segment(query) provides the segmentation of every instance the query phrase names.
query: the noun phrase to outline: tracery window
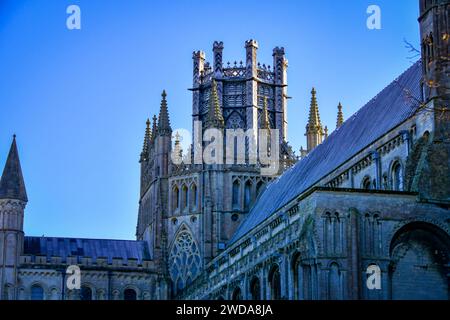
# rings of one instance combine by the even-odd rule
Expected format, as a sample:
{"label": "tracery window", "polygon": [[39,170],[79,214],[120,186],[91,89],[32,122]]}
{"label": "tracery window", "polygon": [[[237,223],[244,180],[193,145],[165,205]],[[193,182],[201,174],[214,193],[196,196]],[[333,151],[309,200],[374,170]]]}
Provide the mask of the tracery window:
{"label": "tracery window", "polygon": [[183,228],[178,234],[172,246],[169,260],[170,272],[174,285],[175,292],[180,291],[189,282],[193,281],[199,273],[201,266],[201,259],[198,246],[188,229],[184,225]]}

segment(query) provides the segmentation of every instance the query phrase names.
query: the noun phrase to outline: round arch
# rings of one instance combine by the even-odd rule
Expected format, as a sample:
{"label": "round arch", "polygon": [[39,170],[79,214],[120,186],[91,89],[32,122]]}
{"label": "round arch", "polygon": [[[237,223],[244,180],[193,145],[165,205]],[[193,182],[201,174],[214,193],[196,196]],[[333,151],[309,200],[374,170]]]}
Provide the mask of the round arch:
{"label": "round arch", "polygon": [[392,299],[418,299],[422,300],[433,299],[449,299],[449,291],[450,291],[448,274],[449,274],[450,237],[445,231],[431,223],[416,221],[404,225],[395,233],[391,240],[389,250],[391,261],[389,268],[389,283],[390,295]]}

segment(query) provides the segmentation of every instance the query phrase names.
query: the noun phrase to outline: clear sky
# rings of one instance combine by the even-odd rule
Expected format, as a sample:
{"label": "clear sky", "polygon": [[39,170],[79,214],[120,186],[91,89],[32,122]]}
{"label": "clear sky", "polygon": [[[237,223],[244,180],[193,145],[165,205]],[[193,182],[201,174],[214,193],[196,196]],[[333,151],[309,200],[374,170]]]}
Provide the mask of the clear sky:
{"label": "clear sky", "polygon": [[[146,118],[158,112],[161,91],[166,88],[172,127],[189,129],[191,121],[191,96],[188,90],[192,83],[192,51],[204,50],[208,60],[212,60],[212,44],[216,39],[224,42],[224,61],[245,60],[244,41],[251,38],[259,41],[258,61],[272,65],[272,48],[284,45],[289,63],[288,73],[289,115],[289,141],[296,151],[305,143],[304,135],[312,86],[316,87],[321,120],[331,131],[335,128],[337,103],[341,100],[346,119],[411,65],[410,54],[403,44],[405,38],[418,48],[418,0],[321,0],[225,1],[51,0],[0,0],[0,165],[2,171],[12,137],[16,133],[29,201],[25,214],[25,234],[30,235],[134,239],[139,195],[139,156],[142,146]],[[81,7],[81,30],[68,30],[66,26],[66,9],[71,3]],[[373,3],[381,8],[381,30],[370,30],[366,27],[367,7]]]}

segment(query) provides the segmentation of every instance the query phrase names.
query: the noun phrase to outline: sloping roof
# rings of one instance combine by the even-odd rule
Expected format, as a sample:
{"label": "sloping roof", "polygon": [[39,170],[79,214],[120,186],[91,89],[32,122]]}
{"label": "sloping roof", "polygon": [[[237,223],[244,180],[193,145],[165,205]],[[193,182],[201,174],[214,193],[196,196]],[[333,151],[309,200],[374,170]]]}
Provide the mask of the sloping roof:
{"label": "sloping roof", "polygon": [[395,127],[413,115],[418,108],[421,95],[420,81],[421,77],[421,64],[419,60],[348,119],[321,144],[316,147],[307,157],[298,162],[278,178],[268,185],[266,189],[228,243],[230,245],[252,230],[278,209],[285,205],[294,198],[314,185],[322,178],[347,161],[353,156]]}
{"label": "sloping roof", "polygon": [[107,258],[108,263],[112,263],[112,258],[122,258],[126,262],[130,259],[137,259],[138,263],[142,263],[142,260],[150,260],[150,256],[147,245],[144,241],[122,240],[96,239],[67,238],[51,237],[34,237],[26,236],[24,242],[24,254],[33,255],[40,255],[47,256],[48,259],[53,256],[57,256],[62,257],[65,263],[67,256],[87,257],[91,257],[95,263],[96,258]]}
{"label": "sloping roof", "polygon": [[0,182],[0,199],[13,199],[18,200],[27,201],[27,195],[26,191],[20,163],[19,156],[16,143],[16,138],[14,136],[8,156]]}

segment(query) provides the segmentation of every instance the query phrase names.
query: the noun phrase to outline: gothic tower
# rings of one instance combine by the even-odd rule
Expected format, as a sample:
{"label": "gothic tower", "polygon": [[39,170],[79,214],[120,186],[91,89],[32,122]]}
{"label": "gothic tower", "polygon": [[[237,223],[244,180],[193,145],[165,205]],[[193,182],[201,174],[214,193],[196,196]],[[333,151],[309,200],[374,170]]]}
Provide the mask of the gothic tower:
{"label": "gothic tower", "polygon": [[[140,156],[141,176],[141,182],[138,218],[136,233],[137,240],[143,240],[148,243],[150,255],[155,264],[156,271],[159,273],[158,283],[158,288],[166,288],[167,282],[167,226],[168,204],[168,180],[170,173],[170,161],[172,128],[171,128],[165,90],[163,91],[160,105],[159,116],[153,116],[152,130],[150,127],[151,122],[147,118],[144,138],[143,149]],[[161,298],[169,293],[165,290],[161,290]]]}
{"label": "gothic tower", "polygon": [[193,94],[193,121],[200,121],[205,122],[208,111],[209,99],[212,88],[213,78],[216,85],[219,104],[221,108],[226,129],[251,129],[256,131],[260,125],[264,98],[267,98],[268,115],[271,129],[280,129],[280,141],[287,141],[287,62],[284,49],[277,47],[273,49],[273,67],[257,62],[258,41],[248,39],[245,43],[245,61],[224,64],[223,59],[224,43],[216,41],[213,45],[213,67],[207,62],[203,51],[197,51],[193,53],[193,86],[191,90]]}
{"label": "gothic tower", "polygon": [[0,294],[2,299],[10,300],[16,298],[16,288],[19,258],[23,250],[24,234],[23,230],[24,212],[25,207],[28,201],[18,153],[15,136],[14,137],[0,182],[0,280]]}
{"label": "gothic tower", "polygon": [[433,129],[428,136],[421,137],[414,147],[407,163],[406,183],[408,190],[420,192],[420,198],[439,203],[448,203],[450,199],[450,190],[444,187],[450,185],[450,111],[449,107],[450,95],[449,65],[450,11],[450,0],[420,0],[420,15],[419,19],[421,42],[422,76],[423,99],[422,106],[423,112],[430,113],[433,124]]}

